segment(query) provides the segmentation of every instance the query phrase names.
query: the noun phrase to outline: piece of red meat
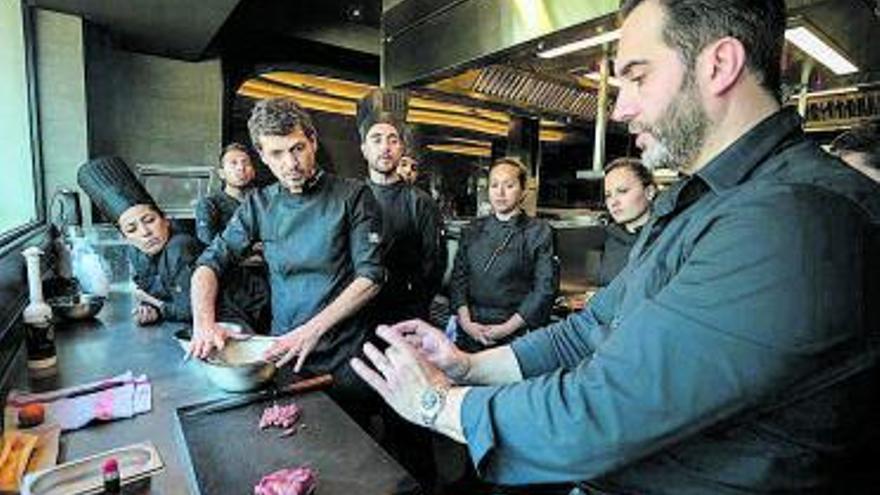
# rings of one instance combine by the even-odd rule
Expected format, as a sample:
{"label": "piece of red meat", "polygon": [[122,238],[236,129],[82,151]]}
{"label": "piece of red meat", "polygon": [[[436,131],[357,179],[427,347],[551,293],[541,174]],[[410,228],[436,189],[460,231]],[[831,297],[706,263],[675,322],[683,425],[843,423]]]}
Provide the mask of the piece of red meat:
{"label": "piece of red meat", "polygon": [[301,466],[301,467],[282,469],[264,476],[254,488],[254,495],[308,495],[313,494],[317,486],[317,472],[309,466]]}
{"label": "piece of red meat", "polygon": [[301,412],[300,408],[294,402],[287,405],[274,405],[267,407],[263,412],[259,424],[259,429],[265,429],[269,427],[278,427],[288,429],[292,427],[299,419]]}

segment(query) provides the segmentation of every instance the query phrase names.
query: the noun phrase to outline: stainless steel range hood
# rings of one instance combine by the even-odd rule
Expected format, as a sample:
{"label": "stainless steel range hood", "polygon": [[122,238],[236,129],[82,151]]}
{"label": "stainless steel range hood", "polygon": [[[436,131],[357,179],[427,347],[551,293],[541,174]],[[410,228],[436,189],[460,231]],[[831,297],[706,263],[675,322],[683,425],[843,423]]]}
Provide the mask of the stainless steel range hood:
{"label": "stainless steel range hood", "polygon": [[484,64],[497,61],[509,51],[550,34],[565,30],[614,13],[619,7],[619,0],[409,0],[395,1],[385,0],[385,11],[383,15],[383,57],[382,64],[383,86],[394,87],[429,82],[480,63]]}

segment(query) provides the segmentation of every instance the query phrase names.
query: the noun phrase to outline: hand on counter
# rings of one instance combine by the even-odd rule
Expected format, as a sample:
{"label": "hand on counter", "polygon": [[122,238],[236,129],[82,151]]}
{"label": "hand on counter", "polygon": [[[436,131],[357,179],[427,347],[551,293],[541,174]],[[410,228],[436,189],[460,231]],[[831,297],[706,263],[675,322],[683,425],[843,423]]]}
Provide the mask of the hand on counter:
{"label": "hand on counter", "polygon": [[308,356],[315,347],[323,334],[324,333],[306,324],[300,326],[280,337],[266,352],[266,358],[273,359],[280,357],[275,364],[278,368],[285,365],[295,357],[298,357],[294,367],[294,372],[299,372]]}
{"label": "hand on counter", "polygon": [[153,306],[157,308],[161,308],[164,304],[163,301],[155,297],[143,290],[139,288],[135,288],[133,295],[136,301],[140,304],[148,304]]}
{"label": "hand on counter", "polygon": [[390,344],[383,354],[371,343],[364,344],[363,351],[375,369],[371,368],[359,358],[352,359],[350,363],[355,372],[363,379],[402,417],[415,424],[424,425],[422,401],[426,392],[432,389],[446,391],[452,388],[452,384],[443,371],[420,356],[419,352],[411,345],[400,331],[384,325],[378,327],[376,334]]}
{"label": "hand on counter", "polygon": [[149,325],[155,323],[161,319],[161,312],[153,305],[145,303],[140,303],[132,310],[132,314],[134,317],[136,323],[141,326]]}

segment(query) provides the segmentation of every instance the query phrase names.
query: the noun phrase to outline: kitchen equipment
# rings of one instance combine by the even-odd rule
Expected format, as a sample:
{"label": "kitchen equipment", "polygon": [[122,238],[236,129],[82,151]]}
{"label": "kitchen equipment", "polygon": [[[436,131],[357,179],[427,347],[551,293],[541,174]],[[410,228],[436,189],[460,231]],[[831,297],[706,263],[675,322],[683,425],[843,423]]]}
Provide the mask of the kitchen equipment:
{"label": "kitchen equipment", "polygon": [[225,411],[253,403],[263,401],[267,399],[277,399],[288,396],[326,388],[332,385],[333,381],[332,376],[327,374],[295,381],[279,388],[274,387],[260,391],[245,393],[239,396],[221,399],[205,403],[198,407],[194,407],[188,410],[186,414],[210,414]]}
{"label": "kitchen equipment", "polygon": [[50,204],[49,217],[51,224],[57,228],[59,232],[68,233],[68,227],[79,228],[82,223],[82,215],[78,192],[65,188],[59,188],[53,195]]}
{"label": "kitchen equipment", "polygon": [[52,308],[43,300],[40,265],[40,256],[44,253],[40,248],[34,246],[24,249],[22,253],[26,260],[30,302],[24,311],[22,317],[25,327],[25,337],[27,353],[27,366],[31,369],[45,369],[55,366],[57,362],[57,357],[54,338],[54,327],[52,321]]}
{"label": "kitchen equipment", "polygon": [[184,465],[190,467],[189,486],[180,488],[181,493],[206,494],[234,494],[253,493],[254,487],[262,477],[277,470],[294,466],[309,465],[319,473],[318,493],[322,495],[384,495],[421,493],[415,481],[346,414],[325,393],[307,393],[294,399],[302,412],[296,433],[285,437],[276,429],[260,430],[258,425],[264,409],[273,403],[272,398],[214,414],[190,414],[193,409],[202,408],[204,403],[179,408],[176,415],[183,446]]}
{"label": "kitchen equipment", "polygon": [[118,463],[123,485],[142,482],[163,469],[164,465],[158,451],[151,441],[145,442],[107,451],[85,458],[69,462],[38,472],[25,475],[21,490],[21,495],[68,495],[99,494],[103,491],[102,466],[107,459],[115,458]]}
{"label": "kitchen equipment", "polygon": [[[205,360],[199,360],[199,364],[210,381],[223,390],[229,392],[243,392],[253,390],[265,385],[274,376],[277,369],[273,363],[264,359],[263,355],[272,345],[276,339],[271,337],[244,335],[237,338],[229,339],[223,349],[215,352]],[[190,328],[185,328],[175,333],[175,337],[183,349],[187,352],[191,335]]]}
{"label": "kitchen equipment", "polygon": [[91,294],[82,293],[70,296],[60,296],[48,299],[47,302],[51,307],[54,314],[63,318],[73,320],[86,319],[94,317],[100,312],[107,297]]}

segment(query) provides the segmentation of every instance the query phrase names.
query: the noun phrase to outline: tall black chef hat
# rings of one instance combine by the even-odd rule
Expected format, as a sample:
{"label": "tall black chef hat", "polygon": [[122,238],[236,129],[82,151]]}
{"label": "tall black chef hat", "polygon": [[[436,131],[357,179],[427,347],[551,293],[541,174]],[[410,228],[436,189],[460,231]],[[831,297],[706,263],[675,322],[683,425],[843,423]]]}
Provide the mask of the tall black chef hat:
{"label": "tall black chef hat", "polygon": [[77,175],[77,180],[79,185],[91,199],[100,211],[115,223],[126,210],[138,204],[146,204],[152,206],[160,211],[153,199],[123,160],[117,157],[101,157],[89,161],[80,166]]}
{"label": "tall black chef hat", "polygon": [[356,120],[360,137],[362,141],[371,127],[379,123],[388,123],[396,128],[402,139],[406,131],[405,121],[408,108],[408,93],[404,90],[393,90],[375,89],[359,100],[357,104],[357,111]]}

